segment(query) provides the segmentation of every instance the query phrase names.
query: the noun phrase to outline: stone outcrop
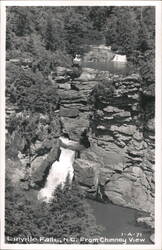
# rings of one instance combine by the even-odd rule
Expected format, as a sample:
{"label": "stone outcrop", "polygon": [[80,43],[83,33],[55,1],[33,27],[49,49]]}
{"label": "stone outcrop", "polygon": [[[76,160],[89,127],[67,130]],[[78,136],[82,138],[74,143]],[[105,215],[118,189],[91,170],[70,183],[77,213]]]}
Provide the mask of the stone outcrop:
{"label": "stone outcrop", "polygon": [[60,143],[58,139],[57,139],[53,141],[53,144],[50,151],[46,154],[44,154],[41,156],[36,157],[32,162],[31,165],[31,169],[32,173],[31,174],[32,178],[32,182],[39,185],[39,186],[43,186],[46,178],[48,175],[49,170],[51,166],[55,161],[59,159],[60,149]]}
{"label": "stone outcrop", "polygon": [[[154,161],[154,119],[148,120],[146,123],[146,118],[142,108],[142,102],[141,98],[142,92],[139,75],[133,75],[123,78],[119,78],[114,81],[114,94],[105,100],[106,96],[99,96],[95,105],[93,118],[92,119],[91,124],[93,124],[93,131],[91,136],[95,143],[107,151],[113,151],[109,148],[111,142],[120,148],[122,148],[125,155],[125,165],[120,173],[114,173],[107,184],[105,186],[105,194],[113,203],[148,211],[153,211],[153,202],[154,190],[153,183],[154,167],[153,169]],[[152,132],[152,141],[146,137],[147,130],[148,131]],[[97,109],[98,105],[102,108]]]}
{"label": "stone outcrop", "polygon": [[[153,212],[154,202],[154,165],[155,161],[154,152],[155,148],[154,125],[154,98],[151,91],[147,91],[141,88],[142,87],[140,76],[136,74],[125,76],[112,74],[107,71],[102,71],[86,68],[82,68],[82,72],[78,75],[79,70],[73,79],[73,70],[59,67],[53,77],[52,81],[58,88],[58,92],[60,99],[59,108],[56,112],[57,119],[53,117],[52,130],[49,126],[47,117],[42,117],[42,121],[38,125],[37,141],[32,146],[32,172],[31,174],[33,182],[41,185],[52,164],[57,158],[59,154],[59,143],[57,139],[62,133],[68,135],[69,139],[77,141],[84,145],[78,156],[74,163],[75,179],[83,188],[86,193],[93,193],[93,198],[107,199],[116,204],[130,207],[149,212]],[[56,137],[56,141],[52,140]]]}
{"label": "stone outcrop", "polygon": [[[90,82],[87,80],[81,82],[78,77],[76,80],[71,82],[67,81],[66,83],[70,84],[70,89],[62,88],[62,84],[59,84],[59,88],[58,92],[60,97],[60,113],[63,133],[67,133],[68,134],[70,139],[78,141],[82,136],[83,133],[88,130],[89,126],[89,116],[90,108],[88,104],[88,97],[97,82],[95,81],[90,80]],[[80,77],[83,75],[84,77],[84,69]],[[91,73],[94,74],[93,71],[90,70]]]}
{"label": "stone outcrop", "polygon": [[100,164],[97,162],[92,161],[88,160],[81,159],[77,159],[74,164],[75,174],[75,178],[77,179],[78,183],[82,185],[90,188],[95,186],[97,185],[98,177],[98,172],[100,168]]}
{"label": "stone outcrop", "polygon": [[[147,115],[150,112],[144,110],[143,103],[143,92],[139,75],[135,74],[124,77],[119,75],[114,76],[107,71],[101,71],[87,68],[83,68],[80,77],[70,82],[71,87],[70,90],[59,88],[60,102],[60,112],[62,127],[62,131],[68,135],[70,139],[78,141],[86,134],[91,146],[80,153],[80,158],[75,160],[74,166],[75,174],[75,178],[87,193],[92,192],[97,199],[98,193],[102,191],[102,196],[116,204],[130,207],[149,212],[153,211],[154,187],[154,118]],[[111,84],[111,94],[105,90],[98,93],[95,91],[97,85],[99,90],[103,80],[107,80],[107,86],[104,85],[105,89],[109,89]]]}
{"label": "stone outcrop", "polygon": [[[60,136],[61,130],[61,126],[60,119],[56,113],[50,122],[48,115],[40,114],[36,114],[31,118],[36,120],[37,126],[35,132],[35,140],[31,141],[30,145],[30,156],[29,153],[29,149],[26,150],[27,141],[19,129],[19,125],[17,125],[16,129],[11,126],[6,126],[7,130],[11,132],[6,134],[6,146],[7,152],[6,156],[7,164],[6,163],[9,180],[10,178],[12,183],[16,183],[22,188],[27,190],[32,187],[37,188],[43,184],[48,173],[49,169],[53,162],[57,160],[60,152],[59,147],[60,142],[57,138]],[[27,118],[28,113],[19,112],[15,112],[14,118],[22,120]],[[8,119],[12,119],[12,113]]]}

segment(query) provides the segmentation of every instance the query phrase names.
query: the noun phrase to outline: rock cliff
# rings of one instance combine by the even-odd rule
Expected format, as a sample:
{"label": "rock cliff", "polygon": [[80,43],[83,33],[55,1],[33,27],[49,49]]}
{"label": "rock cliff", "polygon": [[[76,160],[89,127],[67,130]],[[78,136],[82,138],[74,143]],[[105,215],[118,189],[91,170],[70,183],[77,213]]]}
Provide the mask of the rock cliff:
{"label": "rock cliff", "polygon": [[[83,189],[86,195],[94,199],[108,200],[118,205],[130,207],[149,212],[153,212],[154,202],[154,165],[155,161],[154,156],[155,145],[154,128],[154,92],[141,88],[142,84],[140,76],[135,74],[124,76],[104,71],[88,68],[82,68],[82,72],[75,72],[75,77],[73,71],[69,69],[58,67],[55,75],[51,77],[52,84],[58,88],[58,93],[60,98],[59,107],[52,119],[52,126],[49,127],[48,117],[40,115],[37,127],[37,139],[31,146],[32,159],[30,173],[28,173],[28,181],[31,187],[42,186],[53,162],[57,160],[59,156],[59,144],[58,137],[62,134],[66,134],[70,140],[75,140],[84,146],[78,149],[78,157],[75,159],[74,166],[75,179]],[[20,149],[18,156],[19,166],[20,164],[24,170],[26,162],[26,156],[22,154]],[[25,182],[26,178],[25,173],[19,177]]]}
{"label": "rock cliff", "polygon": [[[143,92],[139,75],[130,75],[125,77],[111,74],[107,71],[100,71],[87,68],[83,68],[81,76],[71,82],[67,82],[71,85],[68,90],[59,83],[60,107],[60,117],[62,125],[62,131],[68,135],[71,140],[81,141],[86,137],[90,147],[80,152],[80,158],[75,160],[74,166],[75,172],[75,178],[87,193],[96,199],[99,195],[101,200],[106,198],[116,204],[135,208],[146,211],[153,211],[154,189],[154,106],[151,107],[151,113],[149,108],[154,102],[150,104],[145,100],[145,105],[143,98],[147,99]],[[102,83],[104,80],[104,87]]]}

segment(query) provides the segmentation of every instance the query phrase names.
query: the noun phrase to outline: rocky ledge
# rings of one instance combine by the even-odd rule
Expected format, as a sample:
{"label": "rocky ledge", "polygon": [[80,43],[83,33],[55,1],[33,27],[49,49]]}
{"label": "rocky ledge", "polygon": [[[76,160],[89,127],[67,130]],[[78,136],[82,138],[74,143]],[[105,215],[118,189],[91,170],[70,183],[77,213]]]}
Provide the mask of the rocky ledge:
{"label": "rocky ledge", "polygon": [[[96,199],[111,201],[115,204],[140,210],[152,213],[154,209],[154,151],[155,147],[154,126],[154,100],[150,96],[143,92],[140,76],[135,74],[126,77],[112,74],[107,71],[101,71],[87,68],[83,68],[81,74],[76,75],[78,78],[73,79],[71,70],[59,67],[56,71],[56,75],[52,79],[53,85],[57,86],[60,99],[59,107],[53,120],[52,135],[48,131],[48,123],[45,117],[39,120],[38,127],[38,139],[32,146],[32,166],[30,175],[31,181],[35,185],[41,185],[46,177],[51,165],[59,157],[59,143],[58,138],[61,134],[65,134],[72,140],[79,142],[83,147],[77,149],[78,153],[74,163],[75,179],[82,188],[87,196]],[[24,157],[19,153],[19,162],[24,166]]]}
{"label": "rocky ledge", "polygon": [[[130,207],[149,212],[153,211],[154,201],[154,117],[153,110],[148,114],[142,100],[143,95],[140,76],[135,74],[125,77],[117,75],[115,76],[106,71],[100,71],[83,67],[80,77],[72,81],[66,80],[70,87],[68,90],[61,85],[65,83],[59,83],[60,107],[60,117],[62,125],[62,131],[68,135],[70,139],[78,141],[88,141],[90,147],[80,153],[80,158],[75,160],[74,166],[75,174],[75,178],[89,196],[90,193],[93,198],[107,199],[116,204]],[[107,81],[107,85],[104,85],[105,89],[109,89],[111,83],[111,94],[107,91],[101,91],[103,79]]]}

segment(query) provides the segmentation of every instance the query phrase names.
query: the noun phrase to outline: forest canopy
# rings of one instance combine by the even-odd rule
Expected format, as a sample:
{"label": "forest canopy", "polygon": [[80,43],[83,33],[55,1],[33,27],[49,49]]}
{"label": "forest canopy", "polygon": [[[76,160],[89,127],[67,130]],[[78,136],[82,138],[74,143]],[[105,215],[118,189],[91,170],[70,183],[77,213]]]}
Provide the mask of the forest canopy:
{"label": "forest canopy", "polygon": [[[141,59],[143,63],[149,58],[151,62],[154,56],[155,40],[155,8],[146,6],[133,7],[93,6],[79,6],[73,7],[69,6],[55,7],[22,7],[7,7],[7,36],[6,41],[7,55],[14,57],[34,57],[35,60],[40,61],[42,56],[50,57],[51,51],[57,65],[57,60],[63,56],[62,54],[67,55],[67,58],[75,55],[75,53],[79,53],[83,54],[86,50],[88,44],[102,44],[111,45],[113,50],[127,55],[130,60],[137,64],[141,64]],[[61,63],[65,63],[63,59]]]}

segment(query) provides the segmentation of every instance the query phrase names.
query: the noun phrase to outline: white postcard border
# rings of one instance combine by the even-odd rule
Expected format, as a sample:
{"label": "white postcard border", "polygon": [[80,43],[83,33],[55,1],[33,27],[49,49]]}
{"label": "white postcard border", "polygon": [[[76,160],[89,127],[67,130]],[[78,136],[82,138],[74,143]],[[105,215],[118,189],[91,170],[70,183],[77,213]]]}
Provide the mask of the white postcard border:
{"label": "white postcard border", "polygon": [[[162,187],[161,183],[162,179],[162,148],[161,144],[162,140],[162,132],[161,128],[162,122],[161,118],[162,110],[161,104],[162,96],[162,76],[161,74],[162,66],[162,2],[160,1],[103,1],[105,0],[97,1],[83,1],[71,0],[63,1],[65,0],[53,1],[36,1],[6,1],[2,0],[1,4],[1,41],[1,76],[0,99],[0,138],[1,173],[0,177],[1,189],[1,211],[0,215],[1,219],[1,249],[53,249],[62,250],[71,248],[80,250],[83,249],[94,249],[98,250],[115,249],[143,249],[158,250],[162,249],[162,233],[161,198],[161,193]],[[156,168],[155,175],[155,245],[148,244],[150,245],[56,245],[50,244],[46,245],[38,244],[32,244],[28,245],[20,244],[4,244],[4,206],[5,176],[5,32],[6,34],[5,22],[6,18],[5,9],[6,6],[60,6],[67,5],[76,6],[80,5],[91,6],[156,6],[156,65],[155,69],[156,75],[156,86],[155,91],[156,95],[155,104],[155,125],[156,129],[155,138],[155,143],[156,147],[155,152],[155,170]]]}

